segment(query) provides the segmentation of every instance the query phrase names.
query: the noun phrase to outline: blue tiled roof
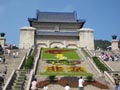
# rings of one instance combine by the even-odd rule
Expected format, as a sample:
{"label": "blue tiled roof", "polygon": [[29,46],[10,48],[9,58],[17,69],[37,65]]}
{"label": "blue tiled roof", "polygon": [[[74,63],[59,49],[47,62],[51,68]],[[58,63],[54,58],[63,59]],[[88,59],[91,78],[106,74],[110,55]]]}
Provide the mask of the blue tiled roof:
{"label": "blue tiled roof", "polygon": [[36,34],[39,35],[48,35],[51,36],[49,35],[60,36],[79,36],[79,33],[77,32],[49,32],[37,31]]}
{"label": "blue tiled roof", "polygon": [[76,15],[74,12],[38,12],[38,16],[36,17],[38,17],[38,21],[41,22],[77,22]]}
{"label": "blue tiled roof", "polygon": [[65,23],[69,24],[70,23],[79,24],[80,26],[80,28],[82,28],[85,22],[85,20],[81,19],[77,19],[77,15],[76,12],[41,12],[38,10],[36,14],[36,18],[28,18],[28,20],[30,24],[30,26],[33,26],[34,28],[34,24],[32,23],[39,23],[37,24],[42,23],[54,23],[58,24],[61,23]]}

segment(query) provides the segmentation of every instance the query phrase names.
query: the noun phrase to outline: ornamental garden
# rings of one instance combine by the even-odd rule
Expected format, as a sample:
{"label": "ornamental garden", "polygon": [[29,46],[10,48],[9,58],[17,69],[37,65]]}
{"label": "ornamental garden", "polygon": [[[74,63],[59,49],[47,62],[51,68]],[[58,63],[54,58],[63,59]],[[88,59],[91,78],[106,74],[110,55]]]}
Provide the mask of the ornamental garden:
{"label": "ornamental garden", "polygon": [[[86,69],[88,68],[81,63],[85,61],[81,59],[81,54],[80,56],[77,52],[77,49],[73,49],[63,48],[65,49],[57,48],[42,48],[41,53],[40,59],[43,63],[44,61],[44,65],[41,66],[42,70],[41,68],[39,75],[40,73],[40,76],[45,76],[49,78],[50,79],[47,79],[40,81],[37,85],[38,88],[42,88],[44,86],[52,83],[57,84],[64,86],[67,84],[68,84],[72,87],[76,87],[77,89],[78,85],[78,77],[83,76],[85,79],[86,77],[86,83],[85,81],[84,85],[92,85],[99,88],[103,89],[107,89],[108,87],[108,86],[101,83],[93,79],[93,75],[94,75],[93,73],[89,72],[90,71]],[[61,77],[56,79],[54,78],[59,77],[59,76]]]}
{"label": "ornamental garden", "polygon": [[54,75],[58,76],[56,75],[60,76],[58,75],[67,76],[65,75],[70,76],[81,76],[79,75],[86,76],[92,76],[92,73],[88,73],[86,69],[86,67],[81,65],[81,59],[79,55],[77,54],[76,49],[68,49],[52,48],[43,48],[42,50],[42,54],[41,56],[42,60],[46,62],[47,63],[44,67],[44,68],[43,72],[40,72],[41,75]]}

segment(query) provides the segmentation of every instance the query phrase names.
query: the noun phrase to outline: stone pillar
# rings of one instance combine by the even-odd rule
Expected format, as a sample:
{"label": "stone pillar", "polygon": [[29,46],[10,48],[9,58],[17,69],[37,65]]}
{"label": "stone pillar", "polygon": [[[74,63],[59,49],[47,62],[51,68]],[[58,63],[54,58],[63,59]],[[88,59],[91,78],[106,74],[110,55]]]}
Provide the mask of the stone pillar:
{"label": "stone pillar", "polygon": [[93,29],[87,28],[83,28],[78,30],[79,34],[79,47],[85,47],[89,50],[94,50],[94,40]]}
{"label": "stone pillar", "polygon": [[0,37],[0,44],[3,48],[5,45],[6,38],[4,37]]}
{"label": "stone pillar", "polygon": [[22,49],[29,49],[30,47],[35,45],[35,32],[36,28],[30,27],[22,27],[20,30],[20,39],[19,48]]}
{"label": "stone pillar", "polygon": [[112,41],[112,45],[110,46],[112,46],[112,50],[118,50],[119,49],[118,46],[118,40],[113,39]]}

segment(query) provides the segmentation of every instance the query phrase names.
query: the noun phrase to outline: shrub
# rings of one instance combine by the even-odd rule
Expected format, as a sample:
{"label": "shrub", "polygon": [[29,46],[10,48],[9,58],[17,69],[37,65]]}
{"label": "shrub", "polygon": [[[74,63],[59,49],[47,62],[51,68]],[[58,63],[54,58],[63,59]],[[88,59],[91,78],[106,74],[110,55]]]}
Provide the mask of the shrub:
{"label": "shrub", "polygon": [[88,80],[85,80],[89,82],[93,81],[93,76],[87,76],[86,79]]}
{"label": "shrub", "polygon": [[55,75],[51,75],[49,76],[50,82],[53,82],[56,76]]}
{"label": "shrub", "polygon": [[109,71],[109,69],[101,62],[100,61],[97,57],[92,57],[94,62],[99,69],[103,72],[105,71]]}
{"label": "shrub", "polygon": [[25,64],[25,68],[27,69],[31,69],[33,67],[34,57],[32,56],[28,56],[28,58]]}

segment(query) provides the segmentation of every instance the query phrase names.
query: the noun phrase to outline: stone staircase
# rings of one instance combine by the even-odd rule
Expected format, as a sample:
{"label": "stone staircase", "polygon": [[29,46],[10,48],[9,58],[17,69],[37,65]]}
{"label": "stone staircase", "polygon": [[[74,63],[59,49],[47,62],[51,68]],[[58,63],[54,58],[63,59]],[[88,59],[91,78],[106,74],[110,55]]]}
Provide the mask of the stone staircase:
{"label": "stone staircase", "polygon": [[[4,83],[6,83],[13,71],[14,70],[16,70],[19,66],[23,57],[24,57],[28,50],[24,50],[18,49],[20,50],[16,50],[19,52],[19,56],[15,58],[12,56],[12,53],[11,55],[5,54],[6,61],[5,64],[1,63],[0,64],[0,73],[2,77],[4,75]],[[6,66],[7,68],[7,74],[4,74],[5,69]],[[10,51],[13,52],[13,50]],[[15,49],[14,51],[16,51]],[[3,85],[3,87],[4,87],[4,86]]]}
{"label": "stone staircase", "polygon": [[[120,58],[119,56],[118,61],[112,61],[108,60],[110,61],[104,61],[103,59],[104,63],[105,63],[110,67],[111,67],[113,71],[120,71],[119,67],[120,65]],[[120,53],[117,51],[118,52],[105,51],[105,53],[109,53],[107,54],[114,56],[115,53]],[[101,56],[101,52],[96,52],[96,56],[99,56],[97,57]]]}
{"label": "stone staircase", "polygon": [[26,79],[27,70],[25,69],[21,69],[23,70],[20,70],[18,75],[17,76],[16,81],[15,79],[11,90],[25,90],[25,84],[27,80]]}

